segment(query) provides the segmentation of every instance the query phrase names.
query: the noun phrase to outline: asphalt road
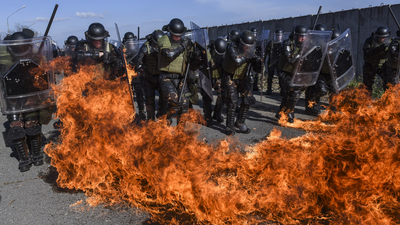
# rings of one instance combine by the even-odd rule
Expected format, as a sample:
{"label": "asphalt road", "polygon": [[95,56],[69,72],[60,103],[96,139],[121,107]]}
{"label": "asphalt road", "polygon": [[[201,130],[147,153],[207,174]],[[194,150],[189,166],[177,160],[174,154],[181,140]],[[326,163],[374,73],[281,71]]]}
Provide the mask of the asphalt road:
{"label": "asphalt road", "polygon": [[[46,157],[44,165],[38,167],[34,166],[27,172],[21,173],[18,169],[18,164],[17,155],[2,138],[0,141],[0,224],[36,225],[59,224],[154,224],[147,213],[138,209],[125,207],[117,208],[112,208],[101,205],[94,208],[84,208],[72,205],[82,200],[85,201],[85,196],[82,192],[58,188],[56,184],[57,174],[54,168],[50,166],[50,158]],[[251,146],[266,138],[274,127],[282,130],[282,136],[289,138],[296,137],[305,133],[304,131],[280,126],[274,116],[278,109],[281,98],[277,90],[271,96],[263,96],[263,102],[258,102],[252,106],[246,122],[251,130],[251,134],[238,134],[233,137],[241,142]],[[225,128],[224,123],[201,128],[201,139],[205,138],[205,142],[215,142],[228,137],[224,133]],[[47,125],[43,126],[44,142],[56,141],[60,133],[53,126],[54,120]],[[296,118],[303,119],[312,119],[312,117],[304,115],[304,98],[301,98],[296,108],[295,113]],[[9,126],[5,116],[1,116],[0,120],[3,126],[0,128],[4,136],[6,130]],[[257,101],[260,99],[259,93],[255,93]],[[197,109],[202,104],[200,99],[199,105],[194,105]]]}

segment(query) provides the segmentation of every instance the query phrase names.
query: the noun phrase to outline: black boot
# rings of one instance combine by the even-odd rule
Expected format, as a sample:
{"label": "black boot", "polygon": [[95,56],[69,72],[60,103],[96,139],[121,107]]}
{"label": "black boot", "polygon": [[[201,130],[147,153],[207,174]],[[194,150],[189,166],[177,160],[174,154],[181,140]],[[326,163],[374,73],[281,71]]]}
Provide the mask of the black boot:
{"label": "black boot", "polygon": [[147,119],[150,120],[154,121],[155,119],[155,105],[153,104],[148,104],[150,105],[146,105]]}
{"label": "black boot", "polygon": [[236,134],[236,130],[234,125],[235,121],[234,114],[236,108],[233,108],[233,110],[231,107],[227,108],[227,112],[226,127],[226,134],[229,135],[234,135]]}
{"label": "black boot", "polygon": [[215,120],[219,123],[222,123],[224,120],[223,116],[221,114],[222,106],[222,102],[220,98],[217,98],[217,101],[214,109],[213,118]]}
{"label": "black boot", "polygon": [[[320,107],[319,103],[320,99],[314,96],[313,97],[314,93],[310,92],[307,92],[309,89],[306,90],[305,101],[305,114],[312,116],[318,116],[319,113],[320,115]],[[315,102],[314,103],[311,107],[310,104],[311,102]]]}
{"label": "black boot", "polygon": [[235,127],[238,128],[239,128],[240,132],[245,134],[249,134],[251,132],[250,130],[245,123],[246,118],[250,107],[251,106],[242,104],[241,108],[240,106],[240,111],[238,115],[237,122],[236,120]]}
{"label": "black boot", "polygon": [[29,170],[32,164],[32,162],[29,156],[28,151],[28,147],[24,139],[13,140],[14,145],[19,156],[19,168],[20,172],[25,172]]}
{"label": "black boot", "polygon": [[259,91],[258,83],[259,75],[260,74],[256,73],[254,74],[254,78],[253,91]]}
{"label": "black boot", "polygon": [[38,166],[43,165],[43,159],[42,144],[41,133],[33,136],[28,136],[28,140],[30,148],[30,152],[32,157],[32,161],[33,165]]}
{"label": "black boot", "polygon": [[206,126],[208,127],[212,126],[212,120],[211,115],[212,113],[211,102],[204,102],[203,106],[204,118],[206,122]]}
{"label": "black boot", "polygon": [[292,112],[293,113],[289,113],[288,116],[288,121],[289,123],[293,123],[294,121],[294,113]]}

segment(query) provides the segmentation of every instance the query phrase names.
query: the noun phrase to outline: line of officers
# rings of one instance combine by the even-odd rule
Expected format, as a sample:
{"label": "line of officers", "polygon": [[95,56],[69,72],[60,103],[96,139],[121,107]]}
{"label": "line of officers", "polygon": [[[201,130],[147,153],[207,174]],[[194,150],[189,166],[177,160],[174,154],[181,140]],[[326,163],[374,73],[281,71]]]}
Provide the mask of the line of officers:
{"label": "line of officers", "polygon": [[[85,39],[80,40],[75,36],[70,36],[65,42],[65,50],[62,55],[68,56],[74,73],[83,65],[94,64],[101,68],[105,79],[112,80],[126,75],[122,47],[124,47],[127,62],[132,65],[137,74],[131,81],[138,107],[138,117],[142,120],[154,120],[164,115],[172,123],[173,116],[177,113],[177,123],[183,123],[181,116],[189,111],[190,107],[198,101],[198,92],[202,95],[204,115],[207,126],[212,126],[214,121],[219,123],[226,122],[226,134],[233,135],[238,132],[249,134],[250,130],[245,122],[250,106],[256,102],[252,92],[257,86],[257,75],[263,72],[263,62],[268,57],[266,65],[268,76],[266,95],[272,94],[272,79],[274,74],[278,75],[282,98],[276,117],[280,119],[281,113],[288,114],[288,122],[293,122],[295,106],[305,88],[290,86],[295,66],[299,59],[301,50],[309,29],[303,25],[296,25],[287,39],[283,38],[283,29],[277,29],[274,33],[274,38],[265,45],[265,52],[260,47],[256,29],[243,31],[233,30],[227,35],[227,39],[220,37],[205,46],[191,40],[186,28],[180,19],[174,18],[160,30],[157,30],[146,36],[146,41],[136,50],[130,46],[138,41],[132,32],[127,32],[123,39],[123,45],[119,48],[107,41],[109,34],[102,24],[92,22],[85,33]],[[399,48],[400,38],[392,38],[389,29],[385,26],[380,26],[365,40],[364,49],[363,83],[371,93],[376,74],[382,78],[385,91],[390,84],[397,84],[399,79]],[[44,109],[7,114],[11,129],[8,133],[8,139],[13,142],[19,156],[19,168],[21,172],[28,171],[32,164],[38,166],[43,165],[43,153],[41,137],[41,126],[51,120],[52,106]],[[331,97],[338,92],[333,89],[332,77],[324,62],[316,84],[305,89],[306,113],[317,116],[320,111],[319,101],[321,97],[329,93]],[[23,69],[39,66],[33,64],[28,68],[25,64],[35,60],[28,57],[33,49],[31,44],[21,44],[21,46],[11,46],[7,52],[1,51],[0,65],[7,65],[26,55],[30,60],[20,65]],[[33,38],[33,33],[17,32],[5,38],[11,41],[27,41]],[[19,84],[12,84],[19,90],[11,90],[11,96],[22,91]],[[333,29],[331,39],[339,38],[341,32]],[[327,30],[323,24],[317,24],[315,30]],[[212,109],[213,98],[212,89],[216,92],[217,98]],[[20,80],[21,72],[13,73],[18,75],[12,82]],[[156,112],[156,91],[160,95]],[[221,113],[224,106],[226,107],[226,119]],[[399,30],[396,36],[400,36]]]}
{"label": "line of officers", "polygon": [[[174,18],[160,30],[156,30],[152,33],[146,36],[147,41],[142,44],[139,51],[135,50],[130,51],[129,45],[138,40],[132,32],[128,32],[124,35],[123,42],[128,63],[133,66],[138,75],[131,80],[138,107],[138,116],[143,120],[153,120],[164,115],[171,122],[175,113],[179,124],[181,115],[188,112],[189,108],[198,101],[198,92],[202,95],[204,116],[207,126],[211,126],[214,121],[221,123],[226,120],[226,134],[232,135],[238,132],[247,134],[251,132],[245,122],[250,106],[256,102],[252,92],[258,90],[258,77],[262,71],[262,62],[267,58],[266,66],[268,75],[266,95],[272,94],[272,83],[274,74],[278,75],[282,98],[279,110],[276,114],[276,118],[280,118],[282,112],[287,113],[289,123],[294,121],[294,109],[300,97],[301,93],[305,91],[305,102],[306,114],[316,116],[321,112],[320,100],[322,96],[329,94],[330,99],[336,93],[326,58],[319,75],[316,84],[307,88],[290,86],[290,82],[309,28],[303,25],[297,25],[284,41],[284,31],[278,28],[274,33],[274,38],[265,45],[265,52],[261,51],[261,43],[257,38],[257,28],[242,32],[234,29],[225,38],[221,37],[210,42],[206,49],[197,43],[191,41],[189,33],[180,19]],[[379,75],[382,79],[386,90],[389,83],[398,84],[399,39],[393,39],[388,28],[380,25],[365,42],[363,50],[364,51],[363,82],[371,93],[375,75]],[[118,49],[105,40],[109,35],[102,24],[93,22],[85,33],[86,40],[78,41],[77,36],[70,36],[66,41],[66,52],[70,50],[74,67],[89,59],[102,63],[108,74],[112,79],[123,75]],[[208,94],[206,88],[212,88],[217,94],[214,108],[212,108],[213,97]],[[314,29],[322,31],[328,30],[324,24],[317,24]],[[341,32],[333,28],[331,39],[339,37]],[[155,92],[159,93],[158,109],[156,114]],[[226,118],[223,117],[221,111],[226,105]],[[199,81],[198,73],[206,77]]]}

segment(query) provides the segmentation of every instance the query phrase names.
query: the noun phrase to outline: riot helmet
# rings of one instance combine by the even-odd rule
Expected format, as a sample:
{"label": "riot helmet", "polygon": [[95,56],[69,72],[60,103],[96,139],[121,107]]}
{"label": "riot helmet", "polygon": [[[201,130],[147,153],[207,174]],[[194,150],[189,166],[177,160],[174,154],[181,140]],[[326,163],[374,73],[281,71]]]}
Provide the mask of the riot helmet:
{"label": "riot helmet", "polygon": [[327,28],[324,24],[318,24],[316,25],[314,30],[324,31],[328,29]]}
{"label": "riot helmet", "polygon": [[307,30],[308,30],[306,26],[302,25],[297,25],[294,30],[293,35],[294,35],[294,39],[296,46],[301,47],[305,39],[306,33],[307,35]]}
{"label": "riot helmet", "polygon": [[75,46],[78,42],[79,41],[77,37],[73,35],[72,35],[70,36],[69,36],[65,42],[64,42],[66,46],[75,47]]}
{"label": "riot helmet", "polygon": [[15,56],[16,57],[21,57],[26,55],[31,51],[32,47],[32,45],[30,44],[21,44],[28,41],[25,40],[30,38],[23,32],[16,32],[9,36],[7,40],[14,41],[12,42],[16,44],[14,45],[12,45],[7,48],[11,55]]}
{"label": "riot helmet", "polygon": [[157,40],[163,36],[165,35],[163,31],[157,29],[156,31],[155,29],[151,35],[151,39],[150,39],[154,44],[158,44]]}
{"label": "riot helmet", "polygon": [[256,39],[253,33],[253,32],[247,30],[243,32],[240,37],[240,42],[238,48],[238,52],[244,56],[244,57],[249,58],[253,56],[255,51],[255,47]]}
{"label": "riot helmet", "polygon": [[232,29],[234,30],[231,30],[228,36],[228,40],[231,41],[237,41],[240,37],[240,31],[236,29]]}
{"label": "riot helmet", "polygon": [[390,32],[388,27],[384,26],[379,26],[374,33],[374,41],[379,44],[385,43],[388,44],[389,40]]}
{"label": "riot helmet", "polygon": [[16,57],[21,57],[26,55],[30,52],[32,48],[31,44],[21,44],[28,41],[25,40],[30,38],[23,32],[15,32],[10,36],[8,40],[13,41],[14,44],[15,42],[15,45],[10,45],[8,48],[9,53]]}
{"label": "riot helmet", "polygon": [[215,51],[218,55],[222,55],[225,54],[226,50],[228,46],[227,40],[226,42],[225,40],[221,38],[217,38],[213,44],[214,44],[214,47]]}
{"label": "riot helmet", "polygon": [[257,37],[257,28],[254,27],[249,30],[252,32],[253,32],[254,36]]}
{"label": "riot helmet", "polygon": [[184,35],[187,29],[184,25],[184,24],[181,19],[175,18],[171,20],[169,24],[165,27],[166,31],[167,31],[173,35],[176,36],[180,37]]}
{"label": "riot helmet", "polygon": [[106,31],[103,25],[99,23],[92,23],[89,27],[87,31],[85,33],[86,38],[89,38],[93,40],[102,40],[105,38],[110,36],[108,31]]}
{"label": "riot helmet", "polygon": [[126,32],[124,35],[122,42],[123,43],[125,43],[125,41],[130,40],[134,40],[138,38],[131,32]]}
{"label": "riot helmet", "polygon": [[333,40],[340,36],[341,34],[341,32],[339,30],[335,29],[333,29],[332,32],[331,40]]}
{"label": "riot helmet", "polygon": [[90,45],[95,48],[101,48],[104,44],[104,39],[110,36],[108,31],[106,31],[103,25],[99,23],[92,23],[89,27],[85,34],[87,40]]}
{"label": "riot helmet", "polygon": [[28,28],[23,28],[22,32],[26,34],[28,38],[33,38],[35,34],[34,35],[34,31]]}
{"label": "riot helmet", "polygon": [[277,28],[274,33],[273,36],[274,34],[274,42],[277,43],[281,43],[283,40],[283,29],[279,28]]}

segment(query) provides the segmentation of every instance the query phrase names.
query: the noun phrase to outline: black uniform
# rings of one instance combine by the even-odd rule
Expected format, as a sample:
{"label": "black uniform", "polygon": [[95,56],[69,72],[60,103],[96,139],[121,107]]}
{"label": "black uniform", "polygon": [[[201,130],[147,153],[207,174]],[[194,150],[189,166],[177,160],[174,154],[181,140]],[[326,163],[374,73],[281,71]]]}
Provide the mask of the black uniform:
{"label": "black uniform", "polygon": [[397,38],[393,39],[393,40],[389,46],[389,52],[387,66],[387,74],[389,81],[388,83],[390,83],[394,85],[399,83],[399,64],[400,44],[400,30],[398,30],[397,33]]}
{"label": "black uniform", "polygon": [[364,60],[363,71],[363,82],[369,92],[372,93],[372,88],[375,76],[376,75],[380,76],[383,80],[383,84],[385,91],[387,88],[387,84],[390,83],[395,84],[396,82],[393,77],[388,76],[387,71],[387,63],[389,55],[389,46],[392,41],[388,28],[384,26],[379,26],[375,32],[373,32],[371,36],[366,39],[364,44],[363,51]]}
{"label": "black uniform", "polygon": [[[75,65],[80,66],[78,65],[92,64],[99,65],[102,70],[102,74],[105,79],[114,79],[124,75],[124,68],[122,62],[120,53],[116,47],[105,40],[106,37],[109,37],[108,31],[105,30],[103,25],[99,23],[93,23],[89,26],[88,31],[85,32],[86,40],[79,41],[76,45],[75,52],[75,56],[73,59]],[[96,42],[101,42],[101,45],[97,47],[93,43]]]}
{"label": "black uniform", "polygon": [[155,120],[156,115],[155,112],[155,94],[156,90],[159,94],[158,109],[157,118],[165,114],[167,105],[165,100],[162,100],[163,97],[159,81],[159,77],[161,73],[158,67],[158,60],[159,48],[157,42],[158,38],[162,37],[165,34],[160,30],[155,30],[152,34],[147,36],[148,41],[147,41],[141,46],[136,64],[135,69],[142,81],[146,102],[147,120]]}
{"label": "black uniform", "polygon": [[[331,73],[328,61],[328,53],[324,60],[319,76],[315,85],[308,87],[305,93],[305,113],[309,115],[316,116],[321,112],[320,100],[322,96],[329,94],[331,99],[334,93],[335,95],[335,90],[333,84]],[[332,32],[331,41],[340,36],[340,30],[333,30]],[[310,103],[313,103],[311,107]],[[330,51],[328,48],[328,52]]]}
{"label": "black uniform", "polygon": [[282,99],[279,110],[276,115],[276,118],[280,119],[280,112],[283,111],[288,114],[288,122],[293,122],[294,118],[294,109],[300,97],[301,93],[306,88],[298,87],[294,87],[290,85],[296,65],[300,57],[301,49],[304,39],[301,39],[306,35],[307,29],[304,25],[297,25],[293,33],[293,37],[286,40],[283,43],[282,51],[279,62],[279,70],[281,71],[282,83],[282,87],[285,91],[285,94]]}
{"label": "black uniform", "polygon": [[[254,34],[250,31],[244,31],[241,35],[239,43],[235,42],[230,43],[226,52],[223,64],[224,73],[223,76],[223,85],[227,95],[226,99],[227,101],[227,109],[226,132],[229,135],[237,133],[235,127],[239,128],[240,132],[246,133],[250,133],[250,129],[246,126],[245,121],[248,112],[250,108],[250,105],[255,103],[255,99],[252,93],[252,91],[254,80],[251,72],[252,68],[257,72],[261,72],[261,58],[255,54],[255,39]],[[238,102],[238,97],[242,98],[240,109],[236,122],[234,116]]]}
{"label": "black uniform", "polygon": [[187,80],[185,81],[187,70],[191,62],[191,58],[192,46],[190,39],[183,36],[186,31],[186,28],[180,19],[175,18],[171,20],[169,24],[163,27],[163,30],[168,31],[168,34],[161,37],[157,41],[160,50],[159,57],[159,70],[161,71],[160,82],[161,89],[165,99],[168,101],[167,118],[172,123],[172,118],[175,113],[178,113],[178,122],[182,114],[188,112],[189,106],[189,102],[188,98],[190,94],[187,85]]}
{"label": "black uniform", "polygon": [[[44,38],[40,44],[31,42],[29,37],[24,32],[16,32],[10,36],[8,40],[16,41],[9,46],[0,48],[0,73],[2,77],[1,85],[4,91],[2,94],[2,113],[6,114],[11,128],[8,132],[7,139],[12,142],[19,156],[19,168],[21,172],[28,171],[32,164],[38,166],[43,164],[42,135],[41,130],[42,124],[49,124],[54,107],[54,99],[50,96],[51,89],[50,85],[54,83],[54,76],[53,71],[45,71],[40,68],[41,61],[48,61],[52,59],[51,40]],[[21,45],[20,39],[25,41]],[[31,73],[35,71],[35,76]]]}
{"label": "black uniform", "polygon": [[[281,52],[282,52],[282,42],[283,30],[278,28],[275,32],[276,39],[270,40],[267,44],[267,46],[265,50],[265,55],[268,56],[267,67],[268,76],[267,83],[267,89],[266,94],[268,95],[272,93],[272,87],[273,77],[275,73],[275,70],[278,77],[279,77],[279,70],[278,66]],[[284,92],[282,86],[282,79],[279,78],[279,81],[280,85],[282,96]]]}
{"label": "black uniform", "polygon": [[222,107],[223,105],[221,84],[222,70],[223,72],[222,66],[227,46],[227,42],[222,38],[218,38],[217,40],[211,43],[209,48],[207,54],[209,54],[210,64],[210,70],[211,71],[207,71],[207,65],[204,65],[201,69],[204,75],[210,72],[211,78],[212,86],[217,95],[217,97],[214,109],[214,114],[211,118],[212,110],[212,99],[202,88],[201,92],[203,100],[204,117],[207,123],[207,127],[212,125],[212,119],[213,119],[220,123],[223,122],[223,118],[221,114]]}

